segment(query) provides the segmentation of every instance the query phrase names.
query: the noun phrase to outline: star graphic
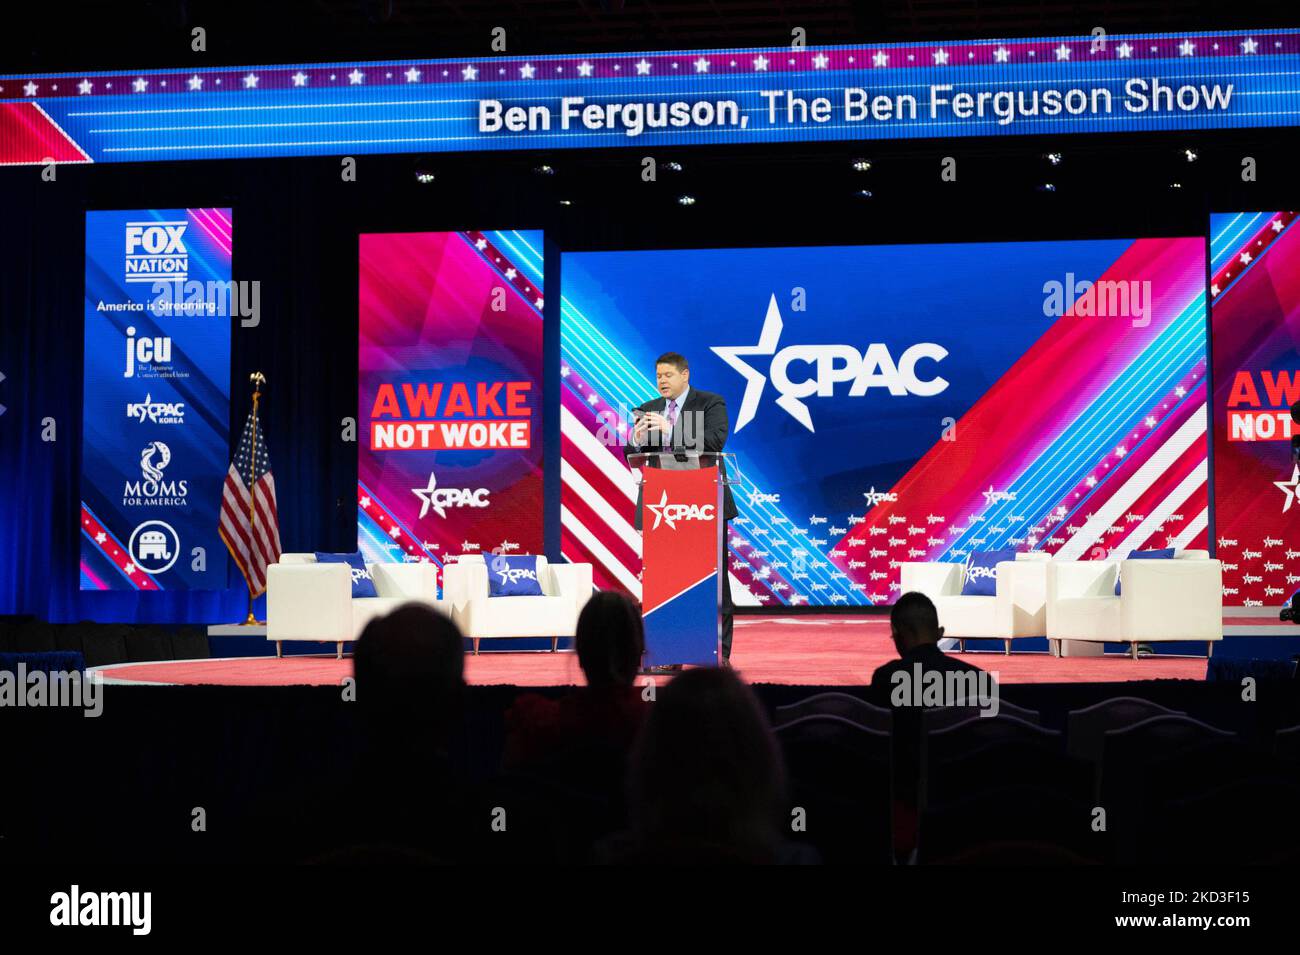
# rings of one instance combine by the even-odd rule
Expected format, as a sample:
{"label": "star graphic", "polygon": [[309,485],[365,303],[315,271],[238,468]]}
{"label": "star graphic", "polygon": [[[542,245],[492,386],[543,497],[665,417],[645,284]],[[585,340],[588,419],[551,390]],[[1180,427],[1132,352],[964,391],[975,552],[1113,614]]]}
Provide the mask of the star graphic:
{"label": "star graphic", "polygon": [[1295,500],[1298,492],[1297,488],[1300,486],[1300,463],[1294,466],[1292,477],[1289,481],[1283,481],[1273,482],[1275,487],[1282,491],[1287,496],[1283,507],[1283,513],[1288,512]]}
{"label": "star graphic", "polygon": [[1118,58],[1131,58],[1132,47],[1126,42],[1116,47],[1116,53]]}
{"label": "star graphic", "polygon": [[1181,56],[1190,56],[1194,54],[1195,45],[1191,40],[1184,40],[1178,47]]}
{"label": "star graphic", "polygon": [[106,543],[107,537],[105,533],[101,531],[95,535],[95,539],[98,544],[102,544]]}
{"label": "star graphic", "polygon": [[1071,52],[1070,48],[1063,43],[1054,50],[1057,61],[1062,61],[1069,60]]}
{"label": "star graphic", "polygon": [[504,275],[507,279],[513,281],[517,276],[517,271],[512,267],[505,269]]}
{"label": "star graphic", "polygon": [[703,57],[699,57],[694,63],[696,73],[707,73],[710,65],[708,60]]}
{"label": "star graphic", "polygon": [[1258,45],[1256,41],[1252,38],[1248,38],[1240,44],[1243,54],[1252,54],[1256,53]]}
{"label": "star graphic", "polygon": [[592,64],[586,61],[584,61],[577,66],[579,77],[590,77],[594,68]]}
{"label": "star graphic", "polygon": [[421,75],[421,71],[413,67],[411,67],[406,71],[404,75],[407,82],[410,83],[418,82]]}
{"label": "star graphic", "polygon": [[872,57],[873,66],[879,67],[883,67],[887,66],[888,60],[888,55],[882,51],[877,51]]}
{"label": "star graphic", "polygon": [[443,505],[433,498],[437,488],[435,472],[430,471],[427,486],[422,488],[411,488],[412,491],[422,502],[419,518],[425,518],[431,508],[439,518],[447,518]]}
{"label": "star graphic", "polygon": [[[754,418],[767,380],[766,376],[754,368],[740,356],[746,355],[771,356],[775,354],[777,344],[783,329],[783,321],[774,293],[771,297],[758,342],[750,346],[715,346],[710,349],[721,359],[746,379],[746,386],[735,428],[737,433]],[[799,399],[783,395],[776,402],[811,432],[815,432],[807,406]]]}
{"label": "star graphic", "polygon": [[85,95],[91,93],[93,86],[92,82],[84,79],[78,85],[78,90],[80,94]]}
{"label": "star graphic", "polygon": [[131,562],[127,562],[122,569],[128,576],[134,573],[136,569],[135,565]]}
{"label": "star graphic", "polygon": [[1090,488],[1095,487],[1097,483],[1097,480],[1095,476],[1089,475],[1085,480],[1085,484]]}
{"label": "star graphic", "polygon": [[132,86],[134,92],[139,93],[145,92],[149,81],[141,77],[134,80]]}
{"label": "star graphic", "polygon": [[941,65],[947,64],[950,55],[944,49],[940,48],[933,52],[933,58],[936,64]]}
{"label": "star graphic", "polygon": [[292,80],[295,87],[302,87],[306,85],[309,78],[307,74],[304,73],[300,70],[291,77]]}
{"label": "star graphic", "polygon": [[31,81],[23,86],[24,95],[29,96],[35,96],[38,88],[37,84]]}
{"label": "star graphic", "polygon": [[765,56],[760,55],[753,60],[753,69],[756,71],[767,71],[769,61]]}
{"label": "star graphic", "polygon": [[401,534],[401,530],[398,525],[394,524],[388,531],[390,537],[397,539]]}
{"label": "star graphic", "polygon": [[529,63],[525,63],[520,69],[521,78],[530,79],[534,78],[536,68]]}
{"label": "star graphic", "polygon": [[651,530],[657,529],[661,523],[666,523],[669,528],[675,530],[675,526],[674,519],[663,512],[668,507],[667,490],[664,489],[660,500],[658,504],[646,503],[645,507],[651,511],[655,517],[655,522]]}
{"label": "star graphic", "polygon": [[350,85],[361,85],[364,80],[364,74],[356,68],[348,75]]}
{"label": "star graphic", "polygon": [[814,69],[825,69],[829,60],[824,54],[819,52],[813,59]]}
{"label": "star graphic", "polygon": [[363,509],[371,507],[371,500],[368,496],[364,496],[359,499],[359,504]]}
{"label": "star graphic", "polygon": [[653,65],[645,59],[643,58],[635,64],[637,75],[648,75]]}
{"label": "star graphic", "polygon": [[201,89],[204,79],[196,74],[187,80],[188,88],[193,91],[197,91]]}
{"label": "star graphic", "polygon": [[468,65],[462,70],[463,80],[470,81],[476,79],[478,72],[477,68],[472,65]]}
{"label": "star graphic", "polygon": [[259,77],[251,72],[243,78],[244,89],[253,89],[257,87]]}
{"label": "star graphic", "polygon": [[994,50],[994,58],[996,63],[1006,63],[1009,59],[1010,52],[1004,46],[1000,46]]}
{"label": "star graphic", "polygon": [[1276,219],[1278,220],[1274,220],[1270,223],[1270,227],[1276,232],[1280,232],[1283,227],[1283,225],[1280,219]]}

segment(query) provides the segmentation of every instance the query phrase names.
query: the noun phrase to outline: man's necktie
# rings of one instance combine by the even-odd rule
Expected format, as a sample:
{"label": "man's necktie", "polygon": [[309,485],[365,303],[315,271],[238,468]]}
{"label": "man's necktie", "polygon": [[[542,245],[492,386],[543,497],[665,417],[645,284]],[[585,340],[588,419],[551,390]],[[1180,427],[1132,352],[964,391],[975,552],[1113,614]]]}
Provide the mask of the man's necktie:
{"label": "man's necktie", "polygon": [[675,427],[678,411],[676,401],[671,399],[667,402],[666,409],[666,419],[669,425],[669,433],[666,437],[669,442],[671,442],[671,435]]}

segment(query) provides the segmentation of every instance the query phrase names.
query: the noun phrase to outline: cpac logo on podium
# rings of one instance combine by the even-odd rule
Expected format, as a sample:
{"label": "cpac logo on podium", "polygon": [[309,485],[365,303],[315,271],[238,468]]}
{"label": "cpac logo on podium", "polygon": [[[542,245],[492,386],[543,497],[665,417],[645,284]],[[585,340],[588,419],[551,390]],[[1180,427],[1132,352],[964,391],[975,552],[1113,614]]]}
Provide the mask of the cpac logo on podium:
{"label": "cpac logo on podium", "polygon": [[712,504],[699,505],[689,504],[670,504],[667,499],[667,491],[663,490],[659,504],[646,502],[645,507],[655,515],[655,521],[651,530],[656,529],[663,523],[667,525],[669,529],[676,530],[676,522],[691,520],[713,520],[715,516],[716,506]]}
{"label": "cpac logo on podium", "polygon": [[[906,348],[896,364],[885,343],[871,343],[861,353],[855,346],[843,344],[777,346],[783,329],[783,321],[774,293],[771,298],[757,344],[750,346],[720,346],[710,348],[715,354],[745,378],[746,386],[735,429],[739,433],[754,417],[768,378],[749,364],[742,356],[771,356],[769,375],[779,395],[775,402],[808,430],[815,433],[810,411],[803,399],[811,397],[834,397],[836,385],[850,381],[849,397],[862,397],[872,387],[886,387],[892,395],[934,396],[945,390],[950,382],[940,376],[922,380],[917,373],[917,364],[925,358],[937,362],[949,355],[947,349],[935,343],[919,343]],[[809,366],[807,371],[798,371],[798,365]]]}

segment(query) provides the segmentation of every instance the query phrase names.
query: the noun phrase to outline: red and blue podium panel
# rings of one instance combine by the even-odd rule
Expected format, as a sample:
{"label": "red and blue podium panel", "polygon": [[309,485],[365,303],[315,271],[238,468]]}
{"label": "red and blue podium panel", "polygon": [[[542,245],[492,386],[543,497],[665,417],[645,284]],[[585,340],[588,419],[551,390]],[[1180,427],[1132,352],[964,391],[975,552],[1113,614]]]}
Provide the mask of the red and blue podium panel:
{"label": "red and blue podium panel", "polygon": [[719,569],[721,510],[717,467],[686,470],[644,469],[642,525],[643,541],[642,603],[645,633],[647,666],[678,664],[716,665],[718,656],[720,588]]}

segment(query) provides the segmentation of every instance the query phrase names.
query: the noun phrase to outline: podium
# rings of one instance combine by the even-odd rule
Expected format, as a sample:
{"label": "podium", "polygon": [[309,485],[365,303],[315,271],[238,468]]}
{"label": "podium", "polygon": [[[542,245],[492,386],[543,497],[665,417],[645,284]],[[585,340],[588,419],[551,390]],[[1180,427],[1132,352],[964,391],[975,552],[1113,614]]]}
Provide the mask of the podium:
{"label": "podium", "polygon": [[641,584],[647,667],[676,664],[717,665],[719,657],[722,576],[726,572],[723,495],[725,485],[732,482],[725,469],[735,473],[734,455],[685,451],[663,451],[628,454],[628,465],[637,470],[641,499],[643,566]]}

